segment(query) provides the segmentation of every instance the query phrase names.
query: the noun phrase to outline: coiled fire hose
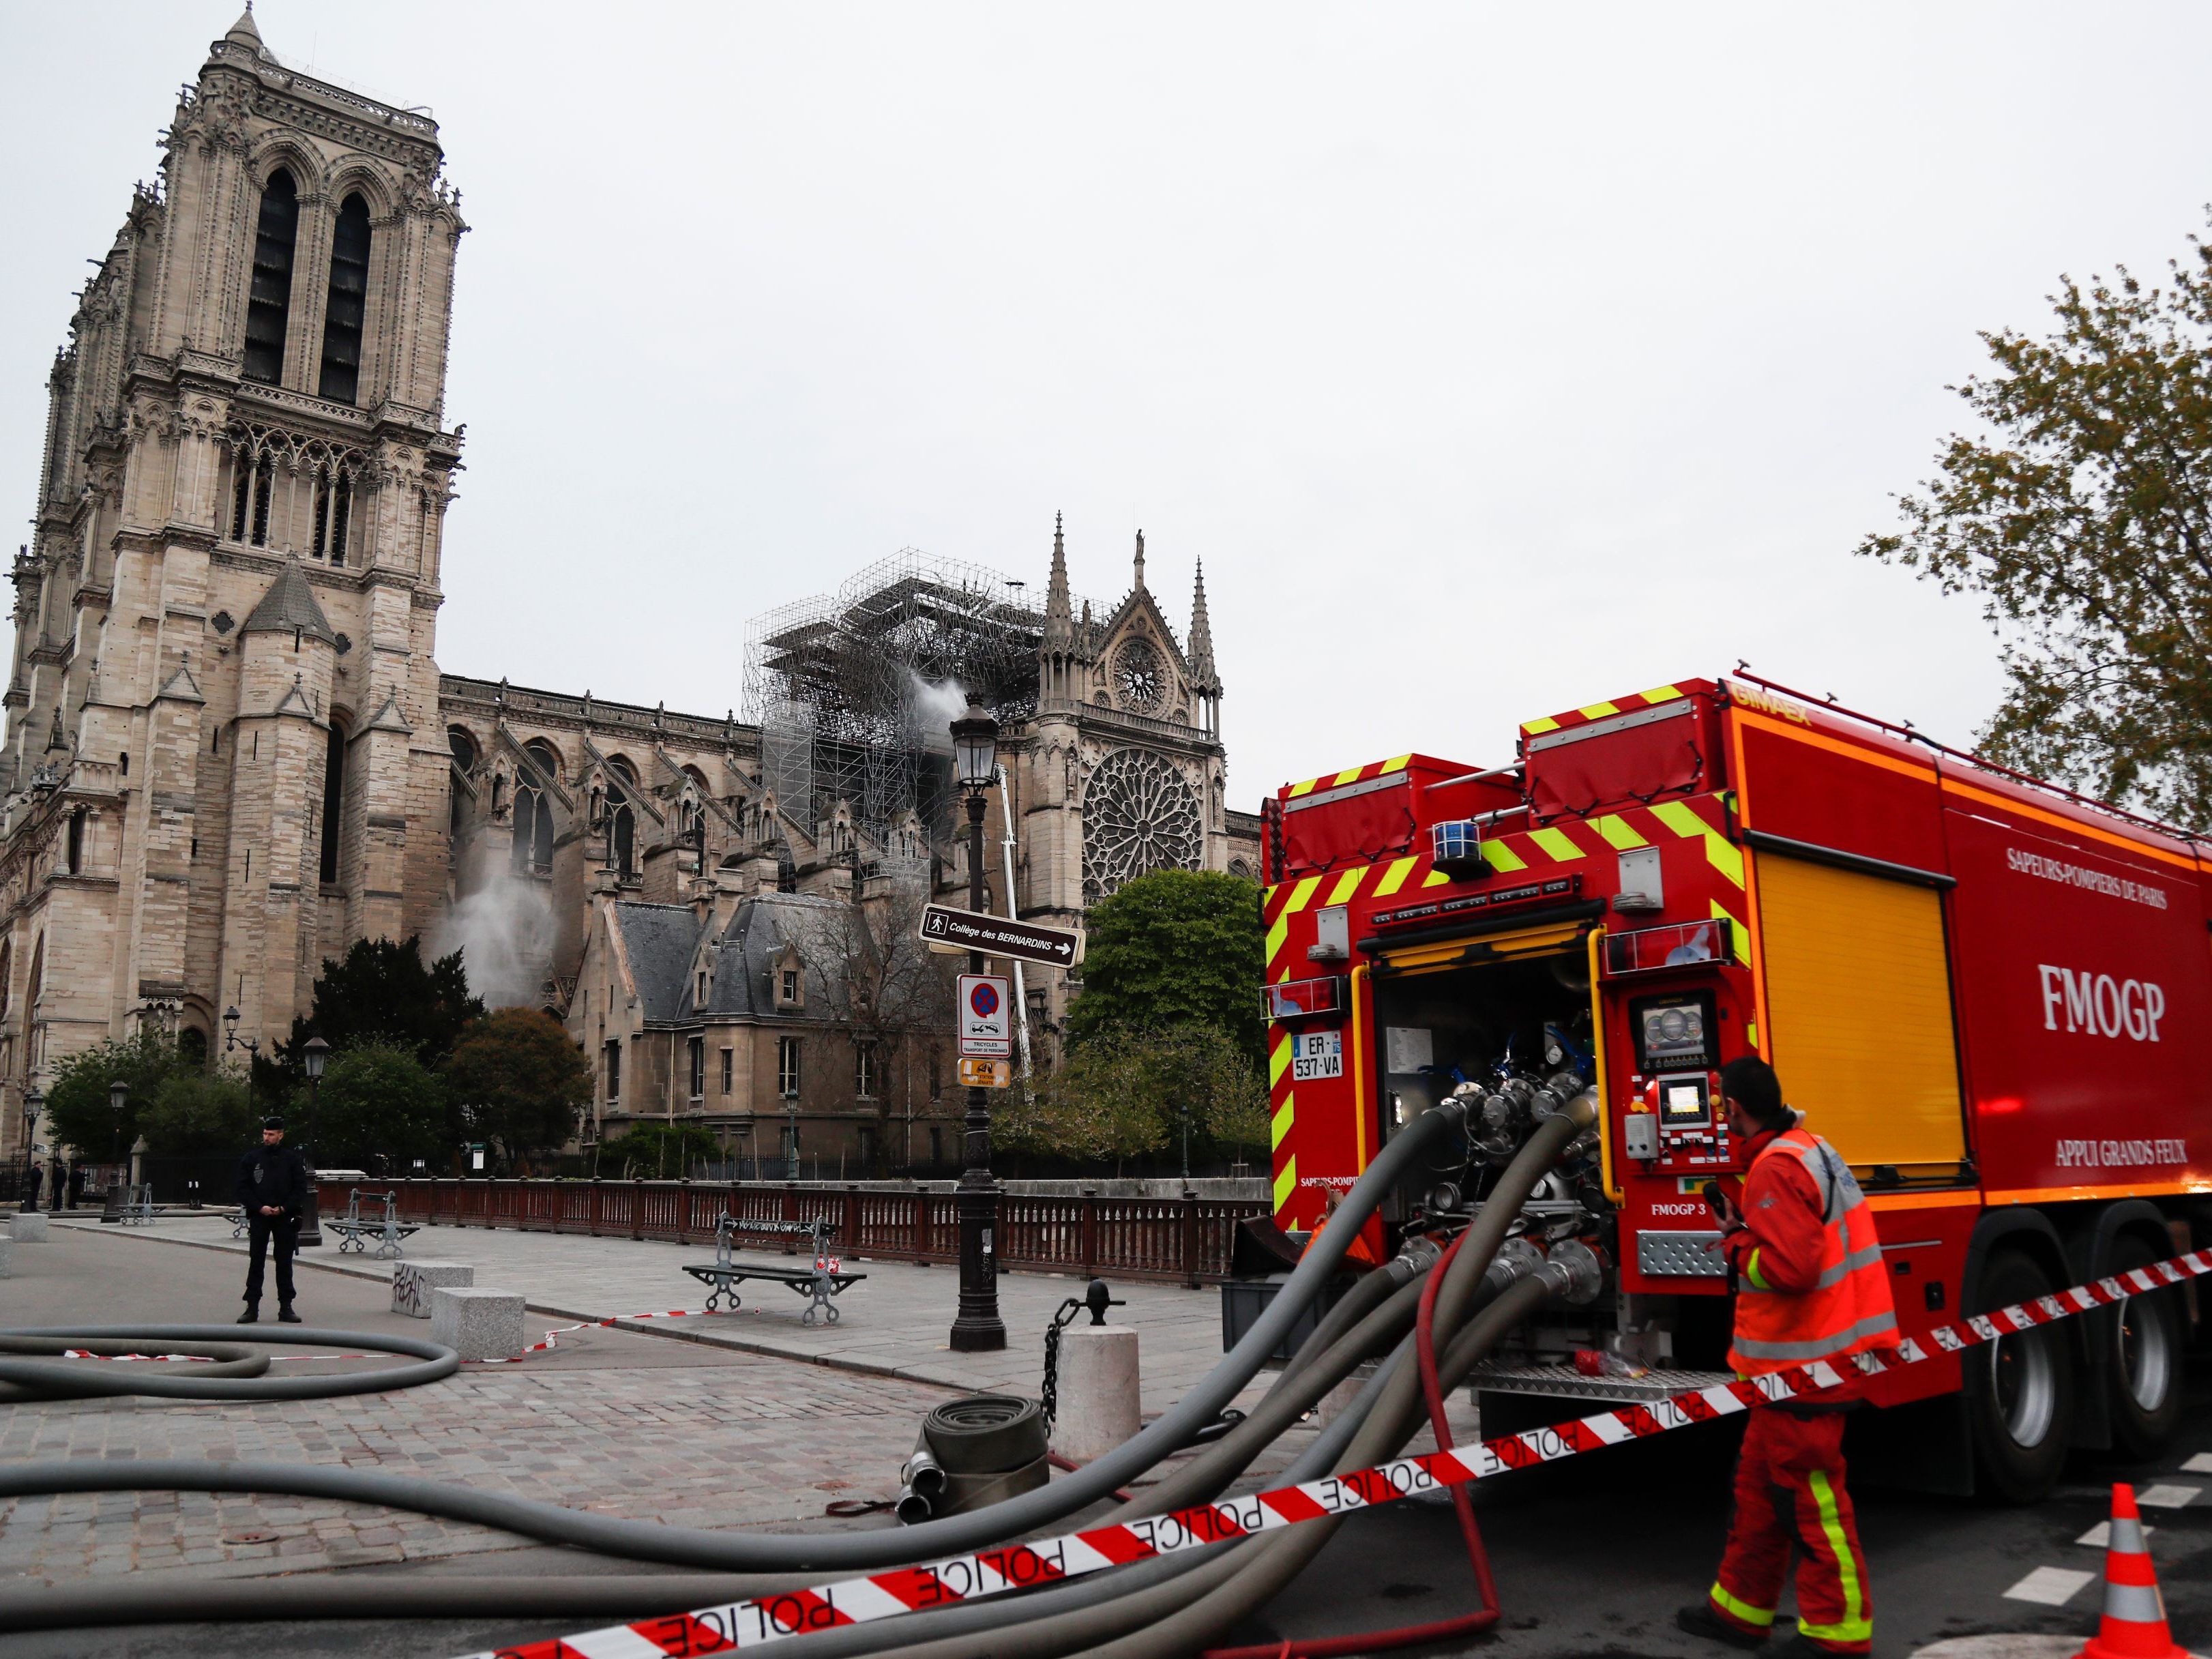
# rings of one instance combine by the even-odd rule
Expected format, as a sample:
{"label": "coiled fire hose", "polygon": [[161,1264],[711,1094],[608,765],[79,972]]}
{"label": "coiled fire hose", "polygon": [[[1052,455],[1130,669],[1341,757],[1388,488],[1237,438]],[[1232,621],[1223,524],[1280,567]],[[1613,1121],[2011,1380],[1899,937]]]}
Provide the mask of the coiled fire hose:
{"label": "coiled fire hose", "polygon": [[[381,1579],[358,1598],[331,1585],[272,1582],[13,1589],[0,1593],[0,1630],[139,1621],[266,1617],[634,1615],[794,1588],[830,1572],[864,1571],[934,1558],[1025,1534],[1088,1505],[1152,1467],[1221,1413],[1318,1294],[1360,1227],[1434,1138],[1461,1121],[1456,1102],[1425,1113],[1389,1143],[1346,1197],[1273,1303],[1215,1370],[1134,1439],[1066,1480],[975,1513],[894,1532],[744,1536],[606,1517],[403,1477],[298,1465],[165,1459],[112,1463],[42,1461],[0,1468],[0,1498],[98,1491],[161,1490],[274,1492],[372,1504],[479,1523],[625,1559],[748,1570],[710,1576],[629,1575],[568,1578]],[[994,1641],[994,1653],[1057,1653],[1173,1613],[1177,1631],[1194,1620],[1219,1628],[1224,1589],[1241,1602],[1268,1562],[1242,1544],[1155,1561],[1007,1601],[960,1606],[858,1629],[792,1638],[826,1659],[834,1638],[861,1638],[842,1651],[877,1651],[950,1640],[947,1659],[974,1652],[965,1632],[1011,1626],[1019,1648]],[[1324,1393],[1416,1313],[1420,1279],[1376,1273],[1339,1305],[1270,1392],[1268,1404]],[[1566,1142],[1547,1123],[1503,1177],[1435,1299],[1435,1332],[1455,1333],[1476,1297],[1506,1224]],[[1299,1462],[1294,1479],[1374,1460],[1370,1443],[1402,1441],[1418,1384],[1401,1334],[1392,1358]],[[83,1393],[157,1393],[173,1398],[307,1398],[392,1387],[392,1372],[285,1378],[151,1377],[132,1366],[128,1388],[101,1385]],[[1258,1413],[1181,1472],[1225,1486],[1256,1450]],[[212,1343],[226,1326],[15,1333],[43,1339]],[[421,1354],[432,1345],[306,1329],[257,1334],[257,1340],[343,1344]],[[1464,1343],[1469,1327],[1439,1364],[1447,1389],[1480,1355]],[[243,1382],[268,1390],[254,1395],[197,1392],[192,1385],[228,1390]],[[1138,1513],[1164,1506],[1164,1486],[1148,1492]],[[0,1359],[0,1379],[43,1383],[46,1374],[19,1378]],[[1316,1550],[1335,1522],[1310,1525]],[[1494,1326],[1508,1330],[1526,1309]]]}

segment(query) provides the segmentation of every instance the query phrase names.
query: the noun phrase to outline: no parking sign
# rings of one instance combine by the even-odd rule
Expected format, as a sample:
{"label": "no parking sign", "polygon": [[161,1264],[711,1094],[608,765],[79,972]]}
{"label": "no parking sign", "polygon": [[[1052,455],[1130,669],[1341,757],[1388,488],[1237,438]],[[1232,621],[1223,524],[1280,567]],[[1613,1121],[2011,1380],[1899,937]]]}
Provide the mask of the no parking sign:
{"label": "no parking sign", "polygon": [[1002,975],[964,975],[958,977],[957,1011],[958,1024],[958,1054],[964,1058],[1006,1059],[1012,1055],[1010,1022],[1010,981]]}

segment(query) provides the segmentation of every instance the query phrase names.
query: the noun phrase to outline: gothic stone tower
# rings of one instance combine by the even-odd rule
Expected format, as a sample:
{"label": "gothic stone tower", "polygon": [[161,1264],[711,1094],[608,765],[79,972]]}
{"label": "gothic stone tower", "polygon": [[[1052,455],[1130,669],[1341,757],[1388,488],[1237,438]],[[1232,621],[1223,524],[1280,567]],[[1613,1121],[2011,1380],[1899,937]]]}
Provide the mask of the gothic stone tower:
{"label": "gothic stone tower", "polygon": [[453,270],[462,224],[433,120],[287,70],[262,42],[249,10],[211,52],[175,111],[157,189],[142,187],[76,311],[50,380],[51,409],[33,544],[17,557],[15,647],[0,768],[0,1090],[19,1134],[21,1091],[70,1052],[151,1020],[219,1042],[222,1011],[237,1006],[240,1036],[280,1038],[307,1005],[319,963],[356,939],[426,930],[445,896],[447,754],[433,652],[442,521],[460,448],[442,413]]}

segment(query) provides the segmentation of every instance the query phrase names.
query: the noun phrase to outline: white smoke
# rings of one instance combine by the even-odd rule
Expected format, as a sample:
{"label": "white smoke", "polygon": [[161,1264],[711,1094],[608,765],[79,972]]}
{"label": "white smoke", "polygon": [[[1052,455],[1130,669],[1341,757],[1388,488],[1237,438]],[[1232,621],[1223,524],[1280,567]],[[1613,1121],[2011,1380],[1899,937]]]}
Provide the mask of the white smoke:
{"label": "white smoke", "polygon": [[459,902],[445,919],[435,949],[439,955],[461,949],[470,989],[493,1009],[538,1002],[550,959],[553,920],[546,890],[541,884],[502,872],[486,886]]}
{"label": "white smoke", "polygon": [[948,753],[951,749],[950,725],[964,713],[970,699],[956,678],[949,677],[940,681],[927,681],[910,669],[906,672],[908,713],[910,728],[918,733],[925,748],[935,752]]}

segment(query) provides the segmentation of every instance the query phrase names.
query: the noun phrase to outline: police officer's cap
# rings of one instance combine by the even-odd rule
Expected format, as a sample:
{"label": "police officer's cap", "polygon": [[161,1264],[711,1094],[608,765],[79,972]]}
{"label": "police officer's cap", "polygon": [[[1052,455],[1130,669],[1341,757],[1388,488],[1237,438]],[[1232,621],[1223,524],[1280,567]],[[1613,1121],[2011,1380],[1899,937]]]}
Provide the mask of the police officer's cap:
{"label": "police officer's cap", "polygon": [[285,1127],[284,1120],[279,1115],[271,1115],[264,1119],[262,1127],[264,1130],[282,1132]]}

